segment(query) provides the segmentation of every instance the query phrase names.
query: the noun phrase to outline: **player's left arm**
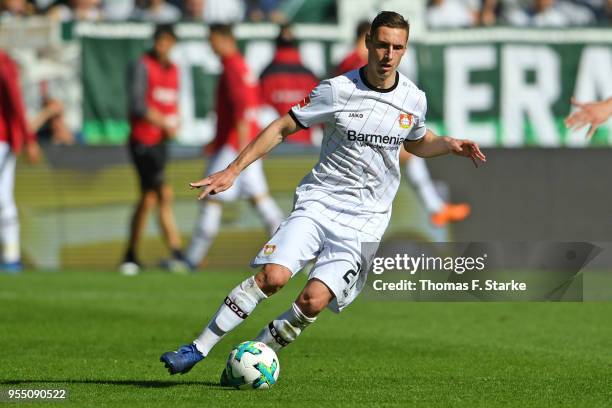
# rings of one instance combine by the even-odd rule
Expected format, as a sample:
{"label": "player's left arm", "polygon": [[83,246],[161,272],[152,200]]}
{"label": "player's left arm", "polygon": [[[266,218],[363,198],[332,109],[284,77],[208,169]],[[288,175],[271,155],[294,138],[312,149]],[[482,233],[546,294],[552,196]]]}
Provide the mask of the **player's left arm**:
{"label": "player's left arm", "polygon": [[405,150],[417,156],[426,158],[439,156],[451,153],[460,156],[466,157],[471,159],[476,167],[478,167],[478,161],[486,162],[486,157],[481,151],[478,144],[470,140],[462,139],[457,139],[447,136],[438,136],[428,128],[423,137],[415,141],[409,140],[404,141],[404,146]]}

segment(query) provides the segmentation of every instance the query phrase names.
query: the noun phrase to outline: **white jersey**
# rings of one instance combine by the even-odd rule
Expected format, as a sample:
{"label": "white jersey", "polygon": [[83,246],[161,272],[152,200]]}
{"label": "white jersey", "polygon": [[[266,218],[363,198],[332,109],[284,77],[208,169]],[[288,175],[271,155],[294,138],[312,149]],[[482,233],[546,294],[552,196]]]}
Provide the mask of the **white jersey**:
{"label": "white jersey", "polygon": [[362,68],[322,82],[299,104],[294,106],[289,113],[300,126],[305,128],[318,124],[324,124],[324,135],[319,160],[310,173],[303,178],[296,190],[294,210],[302,209],[322,215],[338,223],[381,238],[389,222],[393,200],[398,190],[400,179],[399,150],[405,140],[414,141],[424,137],[426,130],[425,124],[426,102],[425,93],[419,89],[404,75],[397,73],[395,83],[390,89],[380,90],[369,84]]}

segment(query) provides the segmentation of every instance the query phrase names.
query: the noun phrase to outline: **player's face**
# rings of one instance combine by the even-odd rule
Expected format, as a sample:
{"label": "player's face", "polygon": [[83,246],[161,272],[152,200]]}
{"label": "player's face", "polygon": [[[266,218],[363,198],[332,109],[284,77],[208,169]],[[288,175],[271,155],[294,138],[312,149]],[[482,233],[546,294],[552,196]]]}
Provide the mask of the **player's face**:
{"label": "player's face", "polygon": [[154,48],[156,55],[163,61],[168,61],[170,57],[170,53],[172,49],[176,42],[176,40],[170,35],[162,35],[155,41]]}
{"label": "player's face", "polygon": [[227,48],[228,41],[227,37],[217,32],[212,32],[209,37],[210,46],[215,54],[219,56],[222,56]]}
{"label": "player's face", "polygon": [[368,50],[368,64],[373,67],[378,77],[383,79],[395,74],[397,68],[405,52],[408,38],[408,34],[406,30],[399,28],[392,28],[383,26],[378,28],[376,32],[372,36],[366,35],[366,46]]}

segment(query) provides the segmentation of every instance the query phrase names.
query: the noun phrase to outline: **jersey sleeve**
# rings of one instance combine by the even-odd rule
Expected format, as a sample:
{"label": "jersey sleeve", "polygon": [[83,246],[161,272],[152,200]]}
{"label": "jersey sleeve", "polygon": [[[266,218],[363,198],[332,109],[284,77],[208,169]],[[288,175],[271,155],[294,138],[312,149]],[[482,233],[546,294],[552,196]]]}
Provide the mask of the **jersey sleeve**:
{"label": "jersey sleeve", "polygon": [[412,129],[408,138],[411,141],[415,141],[419,140],[424,137],[427,129],[425,120],[427,108],[427,101],[424,92],[422,96],[417,105],[417,113],[415,123]]}
{"label": "jersey sleeve", "polygon": [[141,60],[133,62],[129,67],[128,72],[128,89],[129,111],[130,115],[139,118],[144,118],[147,112],[148,108],[146,100],[146,95],[148,84],[148,74],[146,65]]}
{"label": "jersey sleeve", "polygon": [[314,125],[332,121],[334,118],[335,109],[334,96],[331,82],[328,80],[324,80],[317,85],[301,102],[295,105],[290,109],[289,113],[299,126],[305,129]]}

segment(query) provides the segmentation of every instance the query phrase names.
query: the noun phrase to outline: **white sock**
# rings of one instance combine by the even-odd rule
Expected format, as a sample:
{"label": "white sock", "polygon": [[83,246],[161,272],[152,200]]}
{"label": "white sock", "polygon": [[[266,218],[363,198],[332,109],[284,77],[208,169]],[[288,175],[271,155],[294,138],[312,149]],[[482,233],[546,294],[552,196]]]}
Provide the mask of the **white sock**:
{"label": "white sock", "polygon": [[278,228],[284,217],[284,215],[272,197],[268,195],[256,201],[256,207],[259,213],[268,227],[268,231],[270,235],[274,234]]}
{"label": "white sock", "polygon": [[256,284],[254,276],[252,276],[233,289],[224,301],[206,327],[197,339],[193,342],[202,355],[206,356],[210,351],[223,337],[227,333],[237,327],[255,308],[259,302],[267,298],[267,297]]}
{"label": "white sock", "polygon": [[438,194],[432,181],[424,159],[420,157],[414,156],[407,161],[405,168],[406,176],[416,192],[419,198],[429,213],[435,213],[441,211],[443,208],[445,203]]}
{"label": "white sock", "polygon": [[295,340],[305,328],[316,320],[316,317],[312,318],[305,316],[294,302],[291,307],[277,318],[264,327],[255,340],[265,343],[274,350],[277,351]]}
{"label": "white sock", "polygon": [[193,265],[199,265],[208,252],[219,230],[222,213],[222,204],[207,200],[201,205],[200,210],[194,231],[189,245],[185,254],[187,260]]}
{"label": "white sock", "polygon": [[2,250],[0,262],[12,263],[20,261],[19,221],[17,209],[14,199],[14,183],[16,160],[15,156],[11,153],[7,143],[0,143],[0,246]]}
{"label": "white sock", "polygon": [[1,261],[7,263],[14,263],[20,261],[19,225],[16,207],[9,208],[0,208],[0,245],[2,248],[2,254]]}

